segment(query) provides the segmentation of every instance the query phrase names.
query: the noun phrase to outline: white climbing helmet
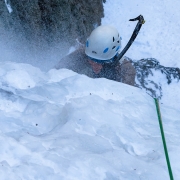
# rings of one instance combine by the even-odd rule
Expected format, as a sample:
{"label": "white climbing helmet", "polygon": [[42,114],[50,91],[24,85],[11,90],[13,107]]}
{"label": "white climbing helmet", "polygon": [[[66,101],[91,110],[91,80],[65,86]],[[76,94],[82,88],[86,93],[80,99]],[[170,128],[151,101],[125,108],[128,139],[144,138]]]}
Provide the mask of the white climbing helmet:
{"label": "white climbing helmet", "polygon": [[120,36],[118,32],[114,27],[105,25],[101,25],[92,31],[92,32],[87,40],[85,50],[85,54],[95,61],[97,60],[104,61],[110,60],[117,54],[121,47],[121,40]]}

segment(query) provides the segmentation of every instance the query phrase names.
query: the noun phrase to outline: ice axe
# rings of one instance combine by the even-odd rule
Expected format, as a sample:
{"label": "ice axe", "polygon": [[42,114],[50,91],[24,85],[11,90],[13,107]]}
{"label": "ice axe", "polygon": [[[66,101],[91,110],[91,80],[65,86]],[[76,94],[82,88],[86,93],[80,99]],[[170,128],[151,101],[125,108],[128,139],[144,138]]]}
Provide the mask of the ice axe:
{"label": "ice axe", "polygon": [[117,59],[120,60],[130,47],[131,46],[133,42],[136,38],[141,28],[142,24],[146,23],[145,22],[144,17],[141,15],[139,15],[139,16],[133,19],[128,20],[131,21],[137,21],[138,19],[138,22],[134,30],[132,35],[127,44],[118,56]]}

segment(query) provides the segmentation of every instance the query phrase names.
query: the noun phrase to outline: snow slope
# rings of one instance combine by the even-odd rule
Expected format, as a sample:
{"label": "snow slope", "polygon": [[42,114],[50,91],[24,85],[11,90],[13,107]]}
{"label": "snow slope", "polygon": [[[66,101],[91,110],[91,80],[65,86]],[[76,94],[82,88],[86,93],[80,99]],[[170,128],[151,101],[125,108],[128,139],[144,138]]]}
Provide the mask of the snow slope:
{"label": "snow slope", "polygon": [[109,0],[104,4],[105,14],[105,18],[102,19],[102,24],[110,24],[116,27],[119,31],[122,37],[122,44],[125,46],[129,39],[132,33],[137,22],[131,22],[128,20],[136,17],[141,14],[143,15],[146,22],[142,27],[140,32],[136,40],[128,51],[126,55],[132,59],[151,58],[155,58],[159,60],[162,65],[170,67],[180,67],[179,53],[180,51],[180,32],[179,34],[180,26],[180,13],[179,9],[180,5],[180,0],[148,0],[150,1],[138,0],[134,1],[128,0]]}
{"label": "snow slope", "polygon": [[[79,75],[69,70],[64,69],[60,70],[51,70],[45,73],[34,67],[26,64],[6,63],[0,63],[0,142],[1,146],[0,151],[0,168],[1,180],[14,180],[18,179],[29,180],[53,180],[59,179],[66,180],[94,180],[145,179],[163,180],[168,179],[168,174],[160,133],[154,100],[148,95],[137,88],[105,79],[91,79],[83,75]],[[180,134],[179,130],[180,124],[178,117],[180,117],[180,111],[165,105],[162,107],[163,115],[163,121],[167,138],[167,142],[175,180],[180,176],[180,157],[179,153],[180,149],[179,144]]]}

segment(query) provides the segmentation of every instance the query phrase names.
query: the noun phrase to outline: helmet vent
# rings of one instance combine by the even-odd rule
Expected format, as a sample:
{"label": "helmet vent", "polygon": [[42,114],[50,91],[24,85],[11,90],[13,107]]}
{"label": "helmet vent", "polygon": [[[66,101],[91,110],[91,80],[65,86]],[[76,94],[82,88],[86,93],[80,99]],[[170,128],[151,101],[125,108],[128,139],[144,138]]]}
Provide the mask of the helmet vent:
{"label": "helmet vent", "polygon": [[113,46],[112,49],[113,49],[117,46]]}
{"label": "helmet vent", "polygon": [[116,42],[119,43],[119,40]]}
{"label": "helmet vent", "polygon": [[115,39],[113,36],[113,41],[114,43]]}
{"label": "helmet vent", "polygon": [[104,53],[108,52],[109,48],[105,48],[107,49],[104,49],[103,53]]}
{"label": "helmet vent", "polygon": [[97,54],[97,52],[96,51],[92,51],[92,53]]}

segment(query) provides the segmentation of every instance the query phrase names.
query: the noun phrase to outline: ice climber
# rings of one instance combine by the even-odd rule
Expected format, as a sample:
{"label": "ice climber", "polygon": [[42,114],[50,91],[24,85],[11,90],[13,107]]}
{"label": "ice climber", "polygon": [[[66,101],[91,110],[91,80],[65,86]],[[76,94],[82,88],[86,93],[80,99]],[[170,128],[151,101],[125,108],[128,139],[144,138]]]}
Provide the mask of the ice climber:
{"label": "ice climber", "polygon": [[[129,41],[122,51],[120,53],[121,45],[121,38],[116,28],[109,26],[100,26],[94,29],[87,40],[85,45],[82,45],[73,52],[67,56],[61,59],[55,67],[57,69],[66,68],[74,71],[80,74],[84,74],[92,78],[105,78],[141,88],[146,90],[148,94],[155,98],[162,98],[162,93],[161,82],[155,81],[150,79],[153,75],[154,71],[159,71],[165,75],[168,84],[170,84],[173,79],[180,80],[180,68],[166,67],[162,66],[156,59],[152,58],[143,59],[136,61],[134,61],[124,55],[131,45],[135,39],[142,25],[145,21],[142,15],[141,15],[134,19],[130,19],[130,21],[134,21],[139,20],[132,35]],[[136,77],[136,82],[134,81]]]}
{"label": "ice climber", "polygon": [[120,59],[118,57],[120,51],[121,45],[121,38],[119,33],[115,27],[109,26],[100,26],[93,30],[86,42],[85,47],[81,47],[72,53],[65,57],[61,59],[59,63],[56,66],[57,69],[64,68],[70,69],[80,74],[84,74],[92,78],[105,78],[123,83],[134,86],[135,84],[135,76],[136,72],[135,69],[130,61],[124,57]]}

